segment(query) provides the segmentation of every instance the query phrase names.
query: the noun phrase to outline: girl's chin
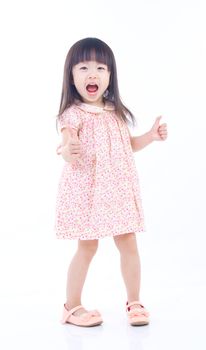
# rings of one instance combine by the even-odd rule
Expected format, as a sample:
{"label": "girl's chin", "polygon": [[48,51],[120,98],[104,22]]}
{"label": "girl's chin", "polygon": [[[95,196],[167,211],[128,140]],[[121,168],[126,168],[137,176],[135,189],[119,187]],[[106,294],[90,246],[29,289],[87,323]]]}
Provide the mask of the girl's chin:
{"label": "girl's chin", "polygon": [[94,102],[99,103],[97,102],[101,103],[103,100],[103,98],[96,95],[91,95],[83,97],[83,100],[87,103],[96,103]]}

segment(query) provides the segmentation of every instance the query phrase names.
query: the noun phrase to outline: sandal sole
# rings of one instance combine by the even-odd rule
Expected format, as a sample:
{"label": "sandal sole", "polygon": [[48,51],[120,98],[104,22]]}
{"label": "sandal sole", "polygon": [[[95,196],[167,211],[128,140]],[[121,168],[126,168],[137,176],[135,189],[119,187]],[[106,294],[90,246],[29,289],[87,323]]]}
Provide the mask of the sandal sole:
{"label": "sandal sole", "polygon": [[103,322],[104,321],[96,323],[95,323],[87,325],[79,325],[71,322],[67,322],[65,323],[69,324],[80,327],[92,327],[101,325]]}
{"label": "sandal sole", "polygon": [[130,323],[131,326],[142,326],[147,325],[150,323],[148,322],[139,322],[137,323]]}

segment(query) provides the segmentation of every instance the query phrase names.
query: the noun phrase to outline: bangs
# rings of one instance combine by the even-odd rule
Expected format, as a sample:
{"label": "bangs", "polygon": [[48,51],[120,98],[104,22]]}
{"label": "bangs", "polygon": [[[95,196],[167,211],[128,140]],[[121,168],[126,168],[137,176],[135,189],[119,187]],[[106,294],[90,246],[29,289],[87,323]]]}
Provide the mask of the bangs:
{"label": "bangs", "polygon": [[90,61],[94,61],[107,65],[109,71],[113,70],[112,69],[113,63],[113,54],[110,48],[105,43],[98,39],[94,38],[87,38],[76,43],[73,48],[72,60],[71,64],[73,66],[81,62]]}

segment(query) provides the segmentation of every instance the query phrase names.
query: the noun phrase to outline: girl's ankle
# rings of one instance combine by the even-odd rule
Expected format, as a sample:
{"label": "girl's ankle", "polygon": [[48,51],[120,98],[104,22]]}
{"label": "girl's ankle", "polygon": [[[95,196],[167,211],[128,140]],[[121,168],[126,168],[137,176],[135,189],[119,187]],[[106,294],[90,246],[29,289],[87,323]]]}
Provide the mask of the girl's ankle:
{"label": "girl's ankle", "polygon": [[79,305],[81,305],[81,302],[74,303],[68,302],[70,303],[66,302],[65,304],[65,308],[69,311]]}

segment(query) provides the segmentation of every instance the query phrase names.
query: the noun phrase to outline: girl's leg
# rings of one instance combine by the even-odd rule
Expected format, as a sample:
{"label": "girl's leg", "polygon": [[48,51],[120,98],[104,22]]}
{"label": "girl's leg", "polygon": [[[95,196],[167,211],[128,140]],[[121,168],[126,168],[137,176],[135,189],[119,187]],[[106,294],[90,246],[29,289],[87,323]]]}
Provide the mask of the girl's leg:
{"label": "girl's leg", "polygon": [[[76,306],[81,304],[81,297],[82,291],[88,270],[91,261],[97,250],[98,246],[98,240],[78,240],[78,248],[70,264],[68,271],[67,279],[66,296],[67,301],[66,304],[66,308],[69,310]],[[81,314],[86,309],[80,309],[73,314],[77,315]]]}
{"label": "girl's leg", "polygon": [[121,270],[127,293],[127,299],[129,303],[136,300],[139,300],[140,286],[140,260],[136,241],[136,237],[134,233],[129,233],[121,235],[114,236],[114,241],[120,253],[121,265]]}

